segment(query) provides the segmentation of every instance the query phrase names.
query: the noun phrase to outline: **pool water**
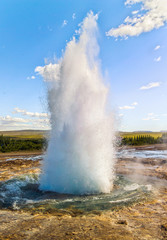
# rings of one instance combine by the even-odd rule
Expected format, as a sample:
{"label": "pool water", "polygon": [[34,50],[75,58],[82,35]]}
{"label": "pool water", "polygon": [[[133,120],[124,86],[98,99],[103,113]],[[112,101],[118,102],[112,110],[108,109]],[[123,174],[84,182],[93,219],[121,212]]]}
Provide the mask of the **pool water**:
{"label": "pool water", "polygon": [[22,209],[29,210],[40,209],[44,212],[54,210],[69,210],[73,209],[82,211],[87,212],[97,210],[99,211],[112,209],[116,207],[128,205],[146,198],[150,195],[151,191],[151,185],[140,185],[131,181],[127,178],[121,175],[117,175],[115,179],[114,186],[113,190],[109,194],[105,194],[83,195],[79,196],[66,194],[62,194],[51,192],[39,191],[38,175],[34,174],[29,175],[23,175],[19,177],[0,183],[0,208],[3,209],[7,209],[7,208],[15,210]]}

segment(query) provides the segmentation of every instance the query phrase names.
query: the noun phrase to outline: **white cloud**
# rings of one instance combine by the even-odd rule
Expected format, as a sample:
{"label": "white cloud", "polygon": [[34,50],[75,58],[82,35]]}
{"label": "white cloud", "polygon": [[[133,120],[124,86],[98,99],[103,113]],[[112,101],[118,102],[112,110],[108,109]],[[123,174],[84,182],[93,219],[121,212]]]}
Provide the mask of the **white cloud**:
{"label": "white cloud", "polygon": [[156,51],[159,49],[160,49],[160,47],[162,46],[158,45],[153,49]]}
{"label": "white cloud", "polygon": [[13,114],[14,112],[14,114],[18,113],[22,113],[20,114],[32,117],[38,117],[41,118],[39,117],[47,118],[48,116],[48,114],[46,113],[40,113],[36,112],[32,113],[34,112],[29,112],[25,110],[17,108],[14,108]]}
{"label": "white cloud", "polygon": [[35,76],[30,76],[32,77],[27,77],[27,80],[31,79],[35,79]]}
{"label": "white cloud", "polygon": [[134,102],[130,105],[135,106],[139,105],[138,104],[137,102]]}
{"label": "white cloud", "polygon": [[159,121],[161,119],[157,118],[148,117],[141,120],[146,121],[152,120],[155,121]]}
{"label": "white cloud", "polygon": [[123,23],[117,28],[113,28],[109,30],[106,34],[108,36],[118,37],[137,36],[144,32],[148,32],[154,30],[152,29],[157,29],[163,26],[167,21],[167,4],[166,0],[126,0],[125,5],[132,5],[136,3],[140,3],[141,7],[138,15],[134,14],[134,10],[132,13],[133,17],[127,16]]}
{"label": "white cloud", "polygon": [[66,26],[68,22],[67,20],[64,20],[62,24],[62,27]]}
{"label": "white cloud", "polygon": [[119,107],[119,109],[124,110],[135,109],[135,107],[133,106],[129,106],[125,105],[127,106]]}
{"label": "white cloud", "polygon": [[123,117],[125,115],[121,113],[120,115],[119,113],[119,117]]}
{"label": "white cloud", "polygon": [[133,16],[134,15],[138,13],[140,11],[138,10],[134,11],[132,11]]}
{"label": "white cloud", "polygon": [[76,15],[77,14],[73,13],[72,18],[73,20],[76,19]]}
{"label": "white cloud", "polygon": [[160,120],[158,117],[158,115],[156,115],[153,113],[148,113],[146,118],[141,119],[144,121],[148,121],[153,120],[151,121],[156,121]]}
{"label": "white cloud", "polygon": [[152,82],[144,86],[140,87],[140,90],[147,90],[152,88],[159,87],[161,83],[159,82]]}
{"label": "white cloud", "polygon": [[12,117],[8,115],[4,117],[0,116],[0,130],[13,130],[30,129],[50,129],[49,119],[30,119],[20,118]]}
{"label": "white cloud", "polygon": [[137,102],[133,102],[130,106],[126,105],[118,108],[121,110],[126,110],[135,109],[135,105],[136,106],[139,104]]}
{"label": "white cloud", "polygon": [[156,58],[155,57],[154,61],[159,62],[161,61],[161,56],[160,56]]}
{"label": "white cloud", "polygon": [[10,125],[11,122],[18,123],[27,123],[29,120],[21,118],[14,118],[8,115],[4,117],[0,116],[0,122],[3,124],[8,124],[9,123]]}

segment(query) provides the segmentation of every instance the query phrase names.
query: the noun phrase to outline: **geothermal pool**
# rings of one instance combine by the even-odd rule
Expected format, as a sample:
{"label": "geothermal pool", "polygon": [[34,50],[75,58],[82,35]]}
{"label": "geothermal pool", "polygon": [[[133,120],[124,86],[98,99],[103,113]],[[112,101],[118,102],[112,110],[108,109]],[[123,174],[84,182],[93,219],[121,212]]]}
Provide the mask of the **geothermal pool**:
{"label": "geothermal pool", "polygon": [[144,159],[151,158],[162,159],[166,159],[167,157],[167,150],[149,150],[148,146],[147,149],[143,150],[129,149],[123,149],[118,152],[117,152],[116,156],[118,157],[116,158],[139,158]]}
{"label": "geothermal pool", "polygon": [[111,193],[107,194],[103,194],[85,195],[80,196],[67,194],[62,194],[51,192],[39,191],[38,175],[23,175],[17,178],[14,178],[5,182],[0,184],[0,206],[4,209],[9,208],[14,210],[23,209],[28,210],[37,209],[42,207],[42,211],[59,209],[68,210],[72,209],[76,211],[76,209],[85,211],[102,210],[108,210],[113,208],[117,206],[126,205],[133,203],[140,200],[144,200],[151,191],[151,185],[141,185],[132,182],[123,176],[119,175],[116,178],[114,182],[115,189]]}
{"label": "geothermal pool", "polygon": [[[104,194],[80,195],[80,196],[68,194],[63,194],[47,191],[43,191],[39,190],[39,173],[22,174],[5,181],[0,181],[0,209],[11,209],[15,210],[22,209],[30,211],[41,211],[45,212],[50,211],[57,211],[61,210],[66,211],[80,211],[86,212],[108,210],[123,206],[127,206],[151,197],[155,187],[154,182],[162,181],[162,180],[154,178],[154,180],[147,178],[144,182],[142,177],[142,181],[135,179],[129,174],[120,173],[118,170],[115,176],[114,185],[113,189],[110,193]],[[154,156],[158,162],[164,161],[166,156],[166,150],[144,150],[136,151],[132,149],[125,149],[117,152],[116,156],[119,164],[119,159],[125,159],[126,163],[128,159],[135,164],[137,159],[155,159]],[[20,156],[7,158],[1,161],[1,163],[8,163],[22,160],[25,163],[31,160],[32,162],[31,166],[33,169],[34,162],[42,161],[42,155],[38,155],[36,156]],[[148,163],[145,167],[144,164],[142,170],[150,168],[150,172],[155,170],[155,165],[153,169]],[[128,165],[120,167],[123,171],[128,168],[131,169],[132,163],[129,167]],[[134,165],[134,167],[138,165]]]}
{"label": "geothermal pool", "polygon": [[24,155],[13,156],[0,154],[0,210],[1,218],[0,231],[2,236],[15,239],[27,238],[32,239],[38,239],[37,235],[46,239],[53,239],[60,235],[60,239],[73,239],[75,234],[80,237],[81,232],[87,232],[85,239],[95,238],[108,239],[108,235],[113,236],[117,235],[115,239],[119,239],[123,236],[129,236],[132,238],[137,235],[139,239],[147,239],[149,234],[151,239],[161,239],[166,232],[165,228],[167,203],[166,191],[167,181],[167,159],[162,156],[165,153],[158,150],[152,151],[150,156],[156,154],[157,158],[149,158],[145,154],[146,146],[140,152],[144,158],[139,158],[135,156],[135,151],[131,149],[126,149],[126,158],[121,149],[117,153],[117,162],[115,166],[115,176],[113,189],[110,193],[104,194],[100,194],[84,195],[80,196],[67,194],[60,194],[53,192],[39,191],[39,178],[41,163],[43,159],[42,155]]}

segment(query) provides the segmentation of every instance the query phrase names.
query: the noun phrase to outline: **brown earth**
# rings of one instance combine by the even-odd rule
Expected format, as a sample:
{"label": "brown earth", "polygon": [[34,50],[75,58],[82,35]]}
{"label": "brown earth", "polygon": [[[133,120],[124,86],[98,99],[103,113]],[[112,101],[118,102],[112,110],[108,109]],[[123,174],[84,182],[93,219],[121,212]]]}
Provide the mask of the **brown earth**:
{"label": "brown earth", "polygon": [[42,154],[42,151],[38,150],[40,151],[20,151],[10,152],[6,152],[4,153],[0,152],[0,160],[1,158],[4,159],[5,157],[16,156],[20,156],[18,157],[23,156],[29,155],[27,156],[31,155],[29,156],[33,155],[37,155]]}
{"label": "brown earth", "polygon": [[[125,159],[121,158],[116,165],[116,172],[122,174],[127,175],[139,182],[144,182],[153,185],[154,189],[153,193],[153,197],[141,202],[139,202],[128,207],[116,208],[112,211],[96,212],[86,214],[73,214],[66,212],[56,211],[58,212],[47,212],[43,213],[39,211],[29,212],[18,210],[14,211],[8,210],[0,210],[0,240],[9,239],[17,240],[28,239],[45,239],[49,240],[54,239],[58,240],[61,239],[94,239],[133,240],[145,240],[149,239],[152,240],[167,239],[167,160],[149,159]],[[16,160],[6,160],[12,156],[10,155],[0,155],[0,180],[3,181],[7,180],[15,176],[27,173],[36,173],[40,171],[39,166],[42,159],[34,160],[36,161],[21,159],[19,154],[14,156]],[[164,146],[157,146],[157,148],[164,149]],[[26,156],[26,153],[21,156]],[[29,155],[34,156],[34,154],[29,154]]]}
{"label": "brown earth", "polygon": [[[42,154],[41,150],[36,152],[22,152],[4,153],[0,153],[0,181],[4,181],[16,176],[23,174],[30,173],[38,173],[39,171],[39,169],[40,161],[43,159],[39,158],[39,159],[34,161],[30,160],[24,160],[24,157],[32,157],[37,156]],[[13,157],[14,159],[14,160],[12,159]]]}

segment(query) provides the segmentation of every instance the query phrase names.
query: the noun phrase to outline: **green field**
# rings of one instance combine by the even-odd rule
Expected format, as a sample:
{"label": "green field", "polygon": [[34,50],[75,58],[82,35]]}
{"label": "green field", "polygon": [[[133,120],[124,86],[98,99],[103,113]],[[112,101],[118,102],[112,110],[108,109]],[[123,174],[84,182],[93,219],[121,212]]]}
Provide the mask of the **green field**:
{"label": "green field", "polygon": [[155,138],[156,140],[158,137],[162,137],[162,132],[120,132],[119,135],[124,138],[126,137],[131,138],[129,137],[134,137],[132,138],[139,136],[150,136]]}
{"label": "green field", "polygon": [[22,130],[18,131],[0,131],[0,135],[17,139],[40,139],[46,137],[47,137],[49,132],[48,131],[36,130]]}
{"label": "green field", "polygon": [[9,152],[28,151],[39,151],[46,150],[47,146],[47,140],[48,132],[46,131],[30,131],[26,130],[28,131],[1,131],[0,134],[0,152],[4,153]]}
{"label": "green field", "polygon": [[[47,148],[48,141],[47,140],[49,135],[49,131],[26,130],[25,130],[23,131],[0,131],[0,152],[24,151],[46,150]],[[139,145],[154,144],[163,143],[164,141],[167,142],[167,133],[155,132],[118,132],[117,134],[118,140],[120,136],[121,138],[119,142],[120,145],[131,145],[135,146]]]}
{"label": "green field", "polygon": [[[19,131],[0,131],[0,135],[1,135],[13,138],[24,139],[37,139],[47,137],[49,133],[49,131],[37,130],[21,130]],[[162,132],[118,132],[118,136],[125,137],[134,137],[132,138],[139,136],[148,136],[148,135],[155,138],[162,137]]]}

